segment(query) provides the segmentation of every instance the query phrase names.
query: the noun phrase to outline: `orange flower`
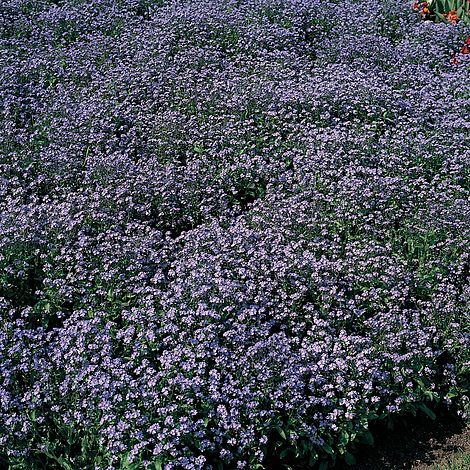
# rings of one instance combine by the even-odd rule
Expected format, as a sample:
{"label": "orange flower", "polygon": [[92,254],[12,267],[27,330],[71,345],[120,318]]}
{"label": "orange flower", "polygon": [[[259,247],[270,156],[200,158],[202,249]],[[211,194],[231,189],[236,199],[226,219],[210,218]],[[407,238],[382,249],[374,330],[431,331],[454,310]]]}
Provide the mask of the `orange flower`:
{"label": "orange flower", "polygon": [[412,5],[412,9],[417,12],[419,12],[423,17],[431,11],[427,8],[428,6],[428,2],[424,1],[425,2],[419,2],[419,0],[415,0]]}
{"label": "orange flower", "polygon": [[452,24],[457,24],[458,18],[457,12],[456,10],[452,10],[447,13],[448,14],[442,15]]}

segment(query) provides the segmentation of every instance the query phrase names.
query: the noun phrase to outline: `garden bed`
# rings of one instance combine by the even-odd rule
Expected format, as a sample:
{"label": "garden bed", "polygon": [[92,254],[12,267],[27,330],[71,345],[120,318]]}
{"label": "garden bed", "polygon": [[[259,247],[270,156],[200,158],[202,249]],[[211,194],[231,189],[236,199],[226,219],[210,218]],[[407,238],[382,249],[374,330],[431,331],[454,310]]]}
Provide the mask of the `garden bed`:
{"label": "garden bed", "polygon": [[377,428],[402,416],[435,416],[436,410],[449,410],[468,420],[470,409],[470,74],[466,12],[438,1],[413,9],[409,1],[261,0],[1,0],[0,13],[0,465],[11,470],[199,470],[332,468],[337,462],[355,465],[357,450],[378,440]]}

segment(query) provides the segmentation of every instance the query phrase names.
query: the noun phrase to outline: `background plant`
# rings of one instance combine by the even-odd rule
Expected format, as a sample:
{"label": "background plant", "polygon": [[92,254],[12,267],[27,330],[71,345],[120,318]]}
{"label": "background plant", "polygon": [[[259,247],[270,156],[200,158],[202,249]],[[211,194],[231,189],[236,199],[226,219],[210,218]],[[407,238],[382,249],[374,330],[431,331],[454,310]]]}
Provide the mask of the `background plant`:
{"label": "background plant", "polygon": [[467,25],[470,24],[470,6],[468,1],[458,0],[431,0],[427,5],[430,11],[430,17],[434,16],[437,21],[447,22],[453,24],[455,24],[460,21]]}

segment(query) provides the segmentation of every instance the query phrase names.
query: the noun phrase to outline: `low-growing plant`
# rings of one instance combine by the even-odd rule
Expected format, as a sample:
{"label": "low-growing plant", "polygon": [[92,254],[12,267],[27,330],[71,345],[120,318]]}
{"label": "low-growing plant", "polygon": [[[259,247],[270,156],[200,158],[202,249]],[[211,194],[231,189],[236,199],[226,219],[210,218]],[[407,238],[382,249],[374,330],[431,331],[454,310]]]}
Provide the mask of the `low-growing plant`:
{"label": "low-growing plant", "polygon": [[385,1],[371,9],[362,1],[280,0],[119,0],[5,0],[0,8],[0,128],[0,467],[9,469],[158,470],[200,470],[329,468],[339,461],[353,464],[357,447],[374,442],[374,423],[400,426],[400,419],[419,414],[433,419],[442,406],[469,415],[469,218],[468,68],[448,66],[449,48],[463,47],[467,33],[463,14],[456,27],[418,21],[407,1]]}

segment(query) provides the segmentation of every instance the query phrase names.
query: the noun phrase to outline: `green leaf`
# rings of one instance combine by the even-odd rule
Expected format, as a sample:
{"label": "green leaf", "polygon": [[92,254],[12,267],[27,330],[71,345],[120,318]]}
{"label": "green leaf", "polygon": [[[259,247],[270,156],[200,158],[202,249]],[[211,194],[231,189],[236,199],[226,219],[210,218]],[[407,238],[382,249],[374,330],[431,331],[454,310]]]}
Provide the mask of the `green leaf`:
{"label": "green leaf", "polygon": [[428,390],[424,392],[424,395],[429,398],[430,401],[434,401],[437,400],[438,396],[435,392],[433,392]]}
{"label": "green leaf", "polygon": [[64,458],[60,457],[57,460],[58,462],[64,469],[69,470],[74,470],[73,468]]}
{"label": "green leaf", "polygon": [[374,440],[373,436],[371,432],[367,430],[367,431],[362,434],[362,436],[367,444],[372,445],[374,444]]}
{"label": "green leaf", "polygon": [[280,436],[283,440],[287,440],[287,438],[286,434],[284,430],[278,426],[277,428],[276,426],[276,429],[278,432]]}
{"label": "green leaf", "polygon": [[321,462],[319,466],[319,470],[327,470],[329,465],[328,466],[328,461],[325,461]]}
{"label": "green leaf", "polygon": [[317,452],[313,451],[312,451],[309,458],[309,466],[311,467],[316,463],[318,459],[318,455]]}
{"label": "green leaf", "polygon": [[348,465],[354,465],[356,464],[356,460],[353,454],[346,452],[345,455],[345,460]]}
{"label": "green leaf", "polygon": [[109,301],[113,301],[114,299],[114,292],[112,288],[110,288],[107,293],[107,300]]}
{"label": "green leaf", "polygon": [[419,379],[415,379],[415,381],[419,386],[421,389],[425,388],[425,385],[423,381]]}
{"label": "green leaf", "polygon": [[345,431],[341,431],[339,438],[339,440],[340,444],[345,445],[349,442],[349,436],[347,432]]}
{"label": "green leaf", "polygon": [[332,448],[329,444],[325,443],[322,445],[322,449],[327,453],[331,455],[335,454]]}
{"label": "green leaf", "polygon": [[433,420],[437,419],[436,418],[436,416],[434,412],[425,405],[422,403],[421,402],[418,406],[419,411],[420,410]]}

